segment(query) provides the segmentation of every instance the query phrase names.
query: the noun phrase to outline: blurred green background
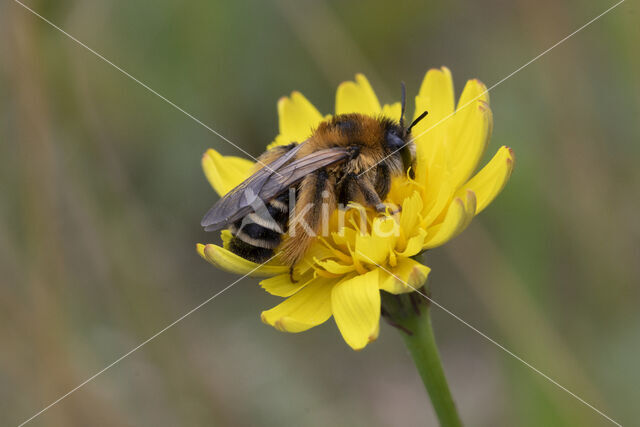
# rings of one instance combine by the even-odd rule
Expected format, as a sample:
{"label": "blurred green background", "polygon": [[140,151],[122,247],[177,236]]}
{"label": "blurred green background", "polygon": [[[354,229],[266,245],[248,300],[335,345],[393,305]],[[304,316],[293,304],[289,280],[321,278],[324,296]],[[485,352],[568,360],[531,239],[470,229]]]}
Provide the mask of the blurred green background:
{"label": "blurred green background", "polygon": [[[194,244],[218,239],[202,231],[198,222],[216,198],[200,170],[200,156],[209,146],[233,156],[241,153],[14,2],[6,0],[0,6],[0,425],[17,425],[230,283],[235,277],[214,269],[196,254]],[[434,299],[620,423],[630,425],[640,420],[640,310],[640,168],[639,6],[630,0],[490,92],[496,125],[489,154],[505,143],[517,152],[516,170],[504,193],[453,243],[428,255]],[[29,6],[254,155],[258,155],[277,133],[276,100],[295,89],[301,91],[324,113],[332,112],[336,85],[361,71],[367,75],[384,103],[398,100],[401,79],[414,95],[427,68],[447,65],[452,70],[458,94],[467,79],[476,77],[492,85],[614,3],[607,1],[367,1],[195,1],[28,1]],[[280,301],[258,288],[256,280],[247,278],[31,422],[35,426],[133,425],[238,426],[368,426],[437,425],[426,394],[397,331],[384,324],[378,341],[359,353],[349,350],[332,321],[301,335],[282,334],[260,322],[259,313]],[[605,419],[444,312],[434,308],[434,322],[452,392],[468,426],[610,426]]]}

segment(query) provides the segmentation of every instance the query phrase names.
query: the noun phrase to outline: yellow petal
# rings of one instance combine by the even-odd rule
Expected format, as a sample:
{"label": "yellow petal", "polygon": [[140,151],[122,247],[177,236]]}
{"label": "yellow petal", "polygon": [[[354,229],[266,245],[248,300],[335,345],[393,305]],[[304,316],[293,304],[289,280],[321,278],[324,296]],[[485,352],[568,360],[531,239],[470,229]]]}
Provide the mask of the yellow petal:
{"label": "yellow petal", "polygon": [[477,199],[475,193],[471,190],[467,189],[465,196],[465,214],[467,218],[466,222],[463,226],[461,232],[469,225],[476,213],[477,209]]}
{"label": "yellow petal", "polygon": [[295,268],[296,274],[304,274],[312,268],[313,268],[317,260],[324,260],[335,256],[335,252],[329,247],[321,242],[319,237],[312,245],[307,251],[304,255],[303,259],[297,263]]}
{"label": "yellow petal", "polygon": [[446,145],[441,145],[434,151],[431,165],[427,171],[427,181],[424,186],[422,198],[424,202],[423,219],[422,221],[425,226],[429,226],[437,219],[441,217],[442,213],[451,202],[453,194],[456,189],[452,184],[451,172],[446,159]]}
{"label": "yellow petal", "polygon": [[[402,205],[405,199],[410,198],[416,190],[421,190],[421,188],[414,179],[394,179],[391,183],[391,188],[387,197],[386,201],[398,205]],[[415,173],[415,167],[414,170]]]}
{"label": "yellow petal", "polygon": [[275,263],[271,261],[263,265],[261,265],[245,259],[219,246],[211,244],[203,245],[198,243],[197,250],[200,255],[216,267],[240,275],[248,275],[252,277],[261,277],[270,276],[283,273],[288,272],[288,267]]}
{"label": "yellow petal", "polygon": [[400,101],[390,105],[386,103],[382,108],[381,115],[385,117],[389,118],[399,123],[400,119],[402,110]]}
{"label": "yellow petal", "polygon": [[455,194],[458,198],[468,190],[474,191],[477,201],[476,214],[480,212],[486,208],[502,190],[510,177],[514,166],[515,158],[513,151],[509,147],[502,146],[489,163],[484,167]]}
{"label": "yellow petal", "polygon": [[416,176],[416,181],[422,184],[426,181],[424,174],[429,166],[435,150],[449,139],[449,127],[451,126],[454,109],[454,88],[451,73],[445,66],[440,69],[431,69],[426,74],[418,94],[415,100],[416,104],[415,117],[427,110],[429,114],[412,129],[412,136],[416,142],[416,159],[417,163]]}
{"label": "yellow petal", "polygon": [[202,160],[202,166],[206,177],[210,184],[219,195],[223,196],[251,175],[254,162],[243,158],[232,156],[223,156],[213,149],[209,149],[204,154]]}
{"label": "yellow petal", "polygon": [[448,142],[448,157],[454,177],[452,182],[457,187],[466,181],[477,167],[478,163],[484,154],[493,128],[493,118],[488,102],[488,93],[483,83],[475,79],[467,82],[460,99],[458,109],[453,118],[453,122],[451,131],[452,137]]}
{"label": "yellow petal", "polygon": [[455,198],[450,205],[445,216],[443,222],[426,230],[428,234],[423,249],[430,249],[442,245],[460,233],[468,223],[468,210],[464,201],[460,198]]}
{"label": "yellow petal", "polygon": [[196,245],[196,249],[198,253],[203,259],[207,260],[206,256],[204,252],[205,246],[204,244],[199,244],[199,243]]}
{"label": "yellow petal", "polygon": [[355,253],[358,259],[369,264],[381,264],[385,262],[392,248],[395,247],[395,243],[399,236],[400,230],[398,223],[391,217],[378,217],[373,220],[371,234],[356,234],[355,239]]}
{"label": "yellow petal", "polygon": [[332,232],[331,235],[333,243],[340,249],[348,252],[348,247],[354,247],[357,234],[361,234],[360,233],[346,225],[337,232]]}
{"label": "yellow petal", "polygon": [[456,109],[456,115],[463,112],[475,102],[479,100],[489,105],[489,93],[485,85],[480,81],[476,79],[472,79],[467,82],[458,102]]}
{"label": "yellow petal", "polygon": [[322,260],[316,259],[315,261],[316,265],[317,265],[329,272],[334,274],[341,275],[351,272],[355,268],[353,264],[347,265],[341,264],[335,261],[330,259],[326,260]]}
{"label": "yellow petal", "polygon": [[331,296],[331,304],[334,317],[340,331],[346,343],[355,350],[360,350],[378,337],[380,312],[379,271],[376,269],[363,275],[359,275],[341,282],[334,286]]}
{"label": "yellow petal", "polygon": [[221,230],[220,234],[222,242],[223,242],[223,248],[228,249],[233,236],[230,230],[228,229],[223,229],[225,230]]}
{"label": "yellow petal", "polygon": [[291,282],[290,274],[286,273],[287,274],[281,274],[261,281],[260,286],[272,295],[283,297],[289,297],[297,292],[309,283],[311,279],[311,274],[304,278],[299,278],[297,282]]}
{"label": "yellow petal", "polygon": [[416,109],[414,113],[414,119],[425,111],[429,111],[429,116],[433,116],[440,119],[453,113],[454,109],[454,89],[453,82],[450,70],[446,66],[439,69],[430,69],[426,74],[416,98]]}
{"label": "yellow petal", "polygon": [[308,284],[298,292],[293,295],[272,309],[262,312],[261,317],[263,322],[272,326],[281,331],[295,333],[307,330],[326,321],[331,315],[331,293],[335,283],[335,279],[328,279],[318,277]]}
{"label": "yellow petal", "polygon": [[415,191],[412,195],[404,200],[402,204],[402,210],[400,220],[400,227],[407,237],[414,235],[418,228],[418,225],[420,221],[420,214],[422,211],[423,203],[421,198],[419,192]]}
{"label": "yellow petal", "polygon": [[393,294],[398,294],[411,292],[417,290],[426,282],[430,268],[410,258],[402,258],[394,268],[388,269],[390,271],[381,271],[380,285],[380,289]]}
{"label": "yellow petal", "polygon": [[344,82],[339,85],[336,96],[336,114],[358,113],[375,116],[381,113],[381,107],[377,97],[366,77],[360,73],[355,76],[355,82],[351,81]]}
{"label": "yellow petal", "polygon": [[311,135],[312,131],[323,119],[322,115],[318,111],[301,93],[294,91],[290,97],[283,97],[278,102],[279,129],[280,133],[277,141],[281,144],[288,144],[292,142],[301,142],[307,139]]}
{"label": "yellow petal", "polygon": [[434,203],[430,209],[427,212],[422,222],[427,227],[432,225],[437,219],[442,217],[443,212],[451,202],[454,189],[448,180],[441,182],[440,188],[437,194],[434,198]]}
{"label": "yellow petal", "polygon": [[406,246],[403,251],[397,253],[398,256],[403,257],[410,257],[416,255],[422,251],[427,233],[424,229],[419,229],[416,235],[408,239]]}

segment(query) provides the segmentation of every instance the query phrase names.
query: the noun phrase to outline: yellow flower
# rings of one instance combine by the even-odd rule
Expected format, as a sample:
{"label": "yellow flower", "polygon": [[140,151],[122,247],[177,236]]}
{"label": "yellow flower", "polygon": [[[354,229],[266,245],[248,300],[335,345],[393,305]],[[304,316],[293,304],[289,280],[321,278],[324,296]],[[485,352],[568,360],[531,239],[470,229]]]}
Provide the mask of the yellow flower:
{"label": "yellow flower", "polygon": [[[380,290],[395,294],[411,292],[425,284],[430,268],[412,259],[418,254],[446,243],[465,229],[475,215],[482,211],[500,192],[509,179],[515,158],[509,148],[501,147],[489,163],[473,176],[486,149],[492,129],[492,115],[485,86],[478,80],[468,80],[456,107],[450,70],[443,68],[429,70],[415,99],[415,115],[427,110],[429,115],[412,129],[416,145],[415,179],[395,178],[386,202],[403,207],[395,216],[381,216],[369,211],[363,217],[360,209],[349,209],[344,214],[342,229],[338,212],[334,213],[327,237],[318,237],[296,269],[297,282],[291,282],[287,267],[273,260],[262,266],[244,259],[225,249],[231,236],[228,230],[222,232],[223,246],[197,244],[199,254],[217,267],[239,274],[268,277],[259,283],[267,292],[287,299],[275,307],[262,313],[262,321],[285,332],[301,332],[323,323],[333,316],[344,339],[353,349],[360,350],[378,337],[380,316]],[[325,117],[300,93],[294,91],[291,96],[280,99],[278,105],[280,133],[270,146],[305,140]],[[354,81],[344,82],[337,89],[335,114],[358,112],[375,116],[383,115],[399,121],[401,110],[399,103],[382,106],[366,78],[359,74]],[[207,178],[218,194],[222,196],[249,176],[254,163],[242,158],[221,155],[211,148],[204,155],[202,165]]]}

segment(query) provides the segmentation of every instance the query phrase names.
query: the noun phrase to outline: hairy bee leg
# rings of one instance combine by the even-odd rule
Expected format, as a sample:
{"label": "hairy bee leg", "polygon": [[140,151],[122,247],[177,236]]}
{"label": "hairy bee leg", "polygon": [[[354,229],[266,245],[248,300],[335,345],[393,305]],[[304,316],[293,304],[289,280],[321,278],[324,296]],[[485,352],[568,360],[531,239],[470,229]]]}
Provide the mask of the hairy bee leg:
{"label": "hairy bee leg", "polygon": [[291,265],[289,269],[290,282],[291,281],[293,283],[297,283],[298,281],[298,280],[294,278],[294,265]]}
{"label": "hairy bee leg", "polygon": [[[303,178],[304,179],[299,186],[299,197],[295,204],[295,214],[289,221],[289,237],[283,242],[281,258],[289,265],[295,265],[304,255],[318,233],[322,224],[322,204],[326,203],[333,208],[335,204],[335,198],[333,189],[334,181],[323,168]],[[323,194],[326,190],[328,196],[325,200]]]}
{"label": "hairy bee leg", "polygon": [[379,212],[385,212],[386,206],[382,201],[380,197],[376,191],[374,186],[369,180],[365,178],[360,179],[356,181],[362,193],[367,204],[375,208]]}
{"label": "hairy bee leg", "polygon": [[[326,170],[320,170],[315,173],[315,187],[313,191],[315,192],[313,199],[313,206],[308,213],[306,219],[310,229],[317,235],[320,226],[323,219],[321,214],[322,212],[322,207],[323,193],[328,190],[329,182],[329,176]],[[328,218],[324,219],[328,221]]]}
{"label": "hairy bee leg", "polygon": [[[366,202],[371,206],[379,213],[385,214],[389,206],[382,202],[381,197],[377,191],[374,185],[369,180],[365,179],[361,179],[356,181],[361,190]],[[402,211],[400,207],[393,209],[389,212],[392,216]]]}
{"label": "hairy bee leg", "polygon": [[390,190],[391,186],[391,174],[389,168],[386,164],[383,163],[378,165],[376,173],[375,191],[379,196],[383,201],[388,194]]}
{"label": "hairy bee leg", "polygon": [[357,196],[359,193],[359,187],[357,183],[357,175],[353,173],[348,173],[343,176],[340,180],[337,185],[338,189],[338,201],[342,207],[346,207],[350,202],[356,200]]}

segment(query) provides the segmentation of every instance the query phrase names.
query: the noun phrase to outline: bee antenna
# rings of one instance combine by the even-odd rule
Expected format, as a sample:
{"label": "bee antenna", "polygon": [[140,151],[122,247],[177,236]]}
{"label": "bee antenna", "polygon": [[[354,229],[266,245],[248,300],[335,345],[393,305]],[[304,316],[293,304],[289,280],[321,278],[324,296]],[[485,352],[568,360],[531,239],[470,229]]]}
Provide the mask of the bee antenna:
{"label": "bee antenna", "polygon": [[419,116],[411,123],[407,129],[407,134],[411,132],[411,129],[425,117],[427,116],[428,112],[429,111],[425,111]]}
{"label": "bee antenna", "polygon": [[406,105],[406,88],[405,84],[402,80],[401,83],[401,112],[400,123],[400,127],[404,128],[404,117]]}

